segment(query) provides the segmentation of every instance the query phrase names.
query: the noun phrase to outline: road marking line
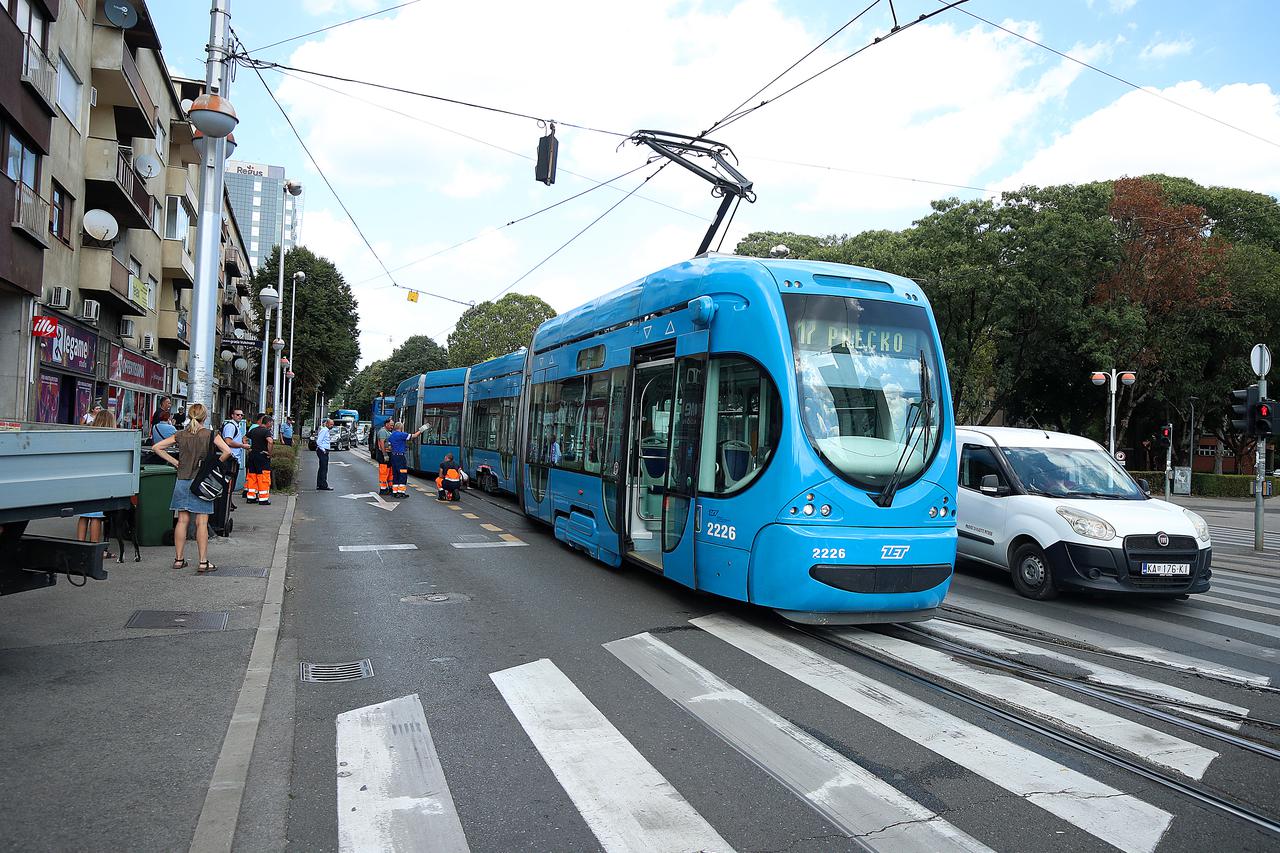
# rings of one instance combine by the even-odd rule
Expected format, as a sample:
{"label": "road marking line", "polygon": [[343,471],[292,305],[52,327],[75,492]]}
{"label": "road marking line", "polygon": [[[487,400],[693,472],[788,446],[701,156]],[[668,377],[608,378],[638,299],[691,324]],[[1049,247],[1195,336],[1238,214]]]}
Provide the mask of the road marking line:
{"label": "road marking line", "polygon": [[481,526],[482,528],[491,532],[501,532],[502,528],[498,526],[494,525],[490,523],[483,523]]}
{"label": "road marking line", "polygon": [[[1132,689],[1176,703],[1218,709],[1225,712],[1243,715],[1249,713],[1246,708],[1099,664],[1081,657],[1075,657],[1000,634],[960,623],[936,619],[912,626],[917,629],[984,650],[992,654],[1009,657],[1034,666],[1038,665],[1036,658],[1052,660],[1074,671],[1084,670],[1087,681],[1106,686]],[[1239,721],[1206,713],[1185,711],[1238,730],[1241,725]]]}
{"label": "road marking line", "polygon": [[505,541],[514,543],[523,542],[516,535],[509,533],[502,533],[499,538]]}
{"label": "road marking line", "polygon": [[339,548],[340,552],[367,552],[393,550],[418,550],[417,544],[373,544],[371,545],[344,545]]}
{"label": "road marking line", "polygon": [[1216,570],[1211,583],[1211,589],[1227,590],[1240,592],[1280,594],[1280,590],[1272,586],[1248,581],[1238,580],[1234,578],[1220,578]]}
{"label": "road marking line", "polygon": [[1013,624],[1059,636],[1099,649],[1244,684],[1272,685],[1271,679],[1262,675],[1180,654],[1086,626],[1064,619],[1055,619],[1032,609],[1004,605],[965,595],[953,585],[948,594],[948,604],[957,609],[981,616],[994,617]]}
{"label": "road marking line", "polygon": [[[1273,638],[1280,627],[1273,624],[1226,614],[1206,608],[1194,606],[1197,602],[1208,604],[1210,600],[1201,601],[1198,595],[1193,601],[1152,603],[1152,609],[1163,613],[1211,622]],[[1258,610],[1267,615],[1280,615],[1273,609],[1259,607]],[[1227,601],[1212,602],[1224,607],[1236,606]],[[1250,606],[1241,606],[1242,611],[1250,610]]]}
{"label": "road marking line", "polygon": [[449,504],[448,507],[450,510],[457,511],[461,511],[460,507],[454,504]]}
{"label": "road marking line", "polygon": [[900,691],[814,653],[807,648],[728,615],[720,614],[689,620],[693,624],[882,725],[1120,849],[1152,853],[1172,820],[1171,814]]}
{"label": "road marking line", "polygon": [[653,851],[729,851],[733,849],[680,794],[550,660],[544,659],[489,675],[532,742],[602,846],[609,853]]}
{"label": "road marking line", "polygon": [[856,836],[871,849],[899,851],[984,850],[988,849],[909,797],[732,686],[647,632],[603,645],[653,687],[695,717],[847,835]]}
{"label": "road marking line", "polygon": [[463,515],[464,518],[473,519],[477,519],[480,517],[477,515],[472,513],[464,512]]}
{"label": "road marking line", "polygon": [[853,645],[885,655],[909,668],[917,668],[949,682],[963,691],[971,690],[999,703],[1005,703],[1046,721],[1064,726],[1078,734],[1113,745],[1134,756],[1199,780],[1219,753],[1100,709],[1060,695],[1002,672],[983,669],[957,659],[946,653],[897,637],[855,629],[828,631]]}
{"label": "road marking line", "polygon": [[344,853],[393,849],[441,851],[445,853],[465,853],[469,848],[417,694],[345,712],[336,717],[338,849]]}
{"label": "road marking line", "polygon": [[1199,603],[1208,604],[1254,613],[1276,617],[1280,617],[1280,608],[1263,606],[1249,603],[1255,599],[1224,592],[1209,592],[1196,595],[1194,600]]}
{"label": "road marking line", "polygon": [[230,853],[274,661],[282,613],[289,544],[297,497],[290,495],[278,533],[258,626],[246,671],[199,817],[190,848],[191,853]]}
{"label": "road marking line", "polygon": [[503,541],[501,542],[459,543],[451,543],[452,547],[456,549],[473,549],[494,548],[517,547],[527,546],[527,543],[516,541]]}

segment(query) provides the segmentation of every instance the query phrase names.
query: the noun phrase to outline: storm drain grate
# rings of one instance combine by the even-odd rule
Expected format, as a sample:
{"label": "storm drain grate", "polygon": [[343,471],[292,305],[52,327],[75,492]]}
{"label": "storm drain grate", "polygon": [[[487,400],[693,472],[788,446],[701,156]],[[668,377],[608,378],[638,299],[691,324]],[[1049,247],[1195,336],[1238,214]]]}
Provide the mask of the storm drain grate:
{"label": "storm drain grate", "polygon": [[225,577],[240,577],[265,578],[267,574],[267,569],[243,566],[219,566],[216,572],[208,573],[196,573],[197,576],[214,578]]}
{"label": "storm drain grate", "polygon": [[324,683],[349,681],[372,677],[374,673],[371,660],[365,659],[359,661],[343,663],[327,664],[300,663],[300,681],[305,682]]}
{"label": "storm drain grate", "polygon": [[202,612],[143,610],[136,610],[124,627],[129,628],[165,628],[188,629],[223,630],[226,626],[229,614],[225,611]]}

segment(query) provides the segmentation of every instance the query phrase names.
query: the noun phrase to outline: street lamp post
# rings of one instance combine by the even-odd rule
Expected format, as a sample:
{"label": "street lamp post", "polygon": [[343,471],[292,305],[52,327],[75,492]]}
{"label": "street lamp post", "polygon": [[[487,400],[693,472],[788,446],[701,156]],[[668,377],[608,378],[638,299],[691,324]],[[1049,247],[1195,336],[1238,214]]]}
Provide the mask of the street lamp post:
{"label": "street lamp post", "polygon": [[1119,383],[1129,387],[1137,380],[1135,371],[1113,369],[1109,371],[1094,371],[1091,375],[1091,380],[1094,385],[1100,386],[1104,384],[1109,384],[1109,406],[1108,447],[1109,452],[1114,458],[1116,450],[1116,402]]}
{"label": "street lamp post", "polygon": [[[286,253],[284,243],[287,206],[289,195],[296,196],[302,192],[302,185],[296,181],[286,180],[282,186],[282,192],[278,265],[278,293],[283,296],[285,257]],[[281,382],[282,367],[279,356],[284,344],[282,339],[277,338],[279,348],[273,341],[276,357],[274,369],[273,416],[273,436],[278,439],[280,404],[282,395]],[[277,303],[276,331],[278,335],[283,332],[282,301]]]}
{"label": "street lamp post", "polygon": [[1194,475],[1194,467],[1198,451],[1198,446],[1196,442],[1196,432],[1195,403],[1199,401],[1198,397],[1192,396],[1188,398],[1190,406],[1189,445],[1188,449],[1189,459],[1188,465]]}
{"label": "street lamp post", "polygon": [[270,342],[272,312],[279,303],[279,295],[275,288],[268,286],[262,289],[259,295],[259,300],[263,308],[263,333],[260,372],[260,384],[258,402],[258,409],[260,413],[266,411],[266,399],[268,358],[268,349]]}
{"label": "street lamp post", "polygon": [[292,381],[295,375],[293,368],[294,348],[294,330],[296,311],[296,289],[299,282],[306,280],[305,272],[300,270],[293,273],[290,303],[291,308],[290,321],[289,356],[290,369],[287,375],[288,382],[285,406],[285,417],[291,416]]}
{"label": "street lamp post", "polygon": [[220,240],[227,137],[238,123],[235,111],[226,99],[229,91],[231,60],[228,40],[230,0],[212,0],[209,42],[207,48],[205,91],[192,103],[186,117],[213,145],[204,144],[201,157],[195,262],[195,277],[193,298],[189,401],[213,406],[213,392]]}

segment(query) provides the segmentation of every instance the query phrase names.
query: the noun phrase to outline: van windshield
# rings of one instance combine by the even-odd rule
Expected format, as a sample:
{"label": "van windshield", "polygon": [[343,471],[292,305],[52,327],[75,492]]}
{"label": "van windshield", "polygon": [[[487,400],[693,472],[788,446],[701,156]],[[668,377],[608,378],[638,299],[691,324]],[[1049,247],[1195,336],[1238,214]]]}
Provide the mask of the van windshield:
{"label": "van windshield", "polygon": [[808,437],[825,463],[847,480],[865,489],[883,490],[900,467],[901,484],[916,479],[936,453],[944,408],[932,328],[925,308],[880,300],[838,296],[789,294],[783,297],[790,331],[797,374],[801,419]]}
{"label": "van windshield", "polygon": [[1130,475],[1105,452],[1095,448],[1035,448],[1004,447],[1003,452],[1015,474],[1027,490],[1033,493],[1058,498],[1130,500],[1146,500],[1145,496]]}

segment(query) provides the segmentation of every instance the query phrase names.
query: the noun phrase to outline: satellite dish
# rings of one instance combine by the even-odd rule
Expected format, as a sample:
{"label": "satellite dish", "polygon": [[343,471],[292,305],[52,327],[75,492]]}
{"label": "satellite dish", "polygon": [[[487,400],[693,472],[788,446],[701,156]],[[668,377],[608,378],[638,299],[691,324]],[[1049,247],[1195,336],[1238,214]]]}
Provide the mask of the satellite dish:
{"label": "satellite dish", "polygon": [[159,174],[162,168],[162,164],[156,156],[149,154],[144,154],[134,157],[134,163],[135,169],[145,178],[149,179]]}
{"label": "satellite dish", "polygon": [[133,5],[125,0],[107,0],[103,7],[104,15],[111,24],[122,29],[130,29],[138,23],[139,17]]}
{"label": "satellite dish", "polygon": [[83,229],[93,238],[100,241],[108,241],[114,239],[119,232],[119,226],[117,220],[107,211],[100,209],[90,209],[83,215]]}
{"label": "satellite dish", "polygon": [[181,100],[180,104],[183,115],[185,116],[190,109],[193,104],[193,99],[185,98]]}
{"label": "satellite dish", "polygon": [[113,25],[122,29],[127,29],[134,26],[138,23],[138,10],[133,8],[133,4],[123,0],[106,0],[106,3],[102,4],[102,12]]}

